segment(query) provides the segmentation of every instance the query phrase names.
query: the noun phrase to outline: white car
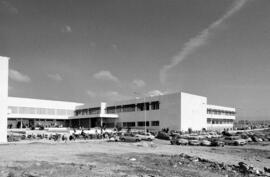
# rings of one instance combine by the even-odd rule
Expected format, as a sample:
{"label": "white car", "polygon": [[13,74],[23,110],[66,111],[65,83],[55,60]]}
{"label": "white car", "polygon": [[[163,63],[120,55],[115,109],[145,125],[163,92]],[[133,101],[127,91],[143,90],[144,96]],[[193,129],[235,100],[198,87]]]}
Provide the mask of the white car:
{"label": "white car", "polygon": [[139,132],[139,133],[135,135],[135,136],[140,138],[142,140],[146,140],[151,141],[155,139],[155,136],[150,133]]}

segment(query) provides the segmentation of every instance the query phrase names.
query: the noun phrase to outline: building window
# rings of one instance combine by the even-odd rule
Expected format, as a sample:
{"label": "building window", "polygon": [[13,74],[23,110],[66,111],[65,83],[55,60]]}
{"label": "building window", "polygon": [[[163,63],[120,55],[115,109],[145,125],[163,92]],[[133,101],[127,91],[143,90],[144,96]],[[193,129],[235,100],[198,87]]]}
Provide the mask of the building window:
{"label": "building window", "polygon": [[150,108],[150,103],[148,102],[145,103],[146,110],[149,110]]}
{"label": "building window", "polygon": [[76,110],[75,112],[75,116],[79,116],[80,114],[80,110]]}
{"label": "building window", "polygon": [[151,124],[153,126],[159,126],[159,121],[152,121]]}
{"label": "building window", "polygon": [[223,115],[231,115],[232,116],[236,114],[236,112],[223,110],[208,109],[207,110],[207,114]]}
{"label": "building window", "polygon": [[234,120],[232,119],[215,119],[207,118],[207,124],[232,124]]}
{"label": "building window", "polygon": [[47,109],[48,116],[49,115],[55,115],[55,109]]}
{"label": "building window", "polygon": [[159,101],[153,101],[155,102],[151,102],[151,110],[158,110],[159,108],[159,103],[160,105]]}
{"label": "building window", "polygon": [[107,107],[106,109],[108,114],[111,113],[115,113],[116,111],[116,110],[115,106],[110,106],[112,107]]}
{"label": "building window", "polygon": [[116,112],[118,113],[122,112],[122,106],[116,106]]}
{"label": "building window", "polygon": [[88,110],[90,115],[95,114],[100,114],[100,107],[95,107],[97,108],[89,108]]}
{"label": "building window", "polygon": [[82,115],[88,115],[89,114],[89,110],[87,109],[83,109],[82,111]]}
{"label": "building window", "polygon": [[127,122],[127,126],[130,127],[135,127],[135,124],[137,123],[133,122]]}
{"label": "building window", "polygon": [[138,103],[137,106],[137,111],[143,111],[144,109],[144,103]]}
{"label": "building window", "polygon": [[11,113],[16,114],[18,113],[18,107],[16,107],[10,106],[9,108],[11,111]]}
{"label": "building window", "polygon": [[[66,111],[63,109],[57,109],[56,112],[57,115],[65,115]],[[80,109],[78,113],[80,113],[81,115],[82,111]]]}
{"label": "building window", "polygon": [[123,105],[123,112],[134,112],[135,110],[135,104],[131,104],[127,105]]}
{"label": "building window", "polygon": [[134,122],[123,122],[123,127],[135,127],[136,125],[136,123]]}
{"label": "building window", "polygon": [[[141,121],[136,124],[139,126],[145,126],[145,121]],[[146,126],[149,126],[149,121],[146,121]]]}
{"label": "building window", "polygon": [[144,102],[146,103],[138,103],[137,106],[137,111],[140,111],[149,110],[150,106],[150,103],[148,102]]}
{"label": "building window", "polygon": [[212,120],[211,118],[207,118],[207,123],[210,124],[211,124]]}

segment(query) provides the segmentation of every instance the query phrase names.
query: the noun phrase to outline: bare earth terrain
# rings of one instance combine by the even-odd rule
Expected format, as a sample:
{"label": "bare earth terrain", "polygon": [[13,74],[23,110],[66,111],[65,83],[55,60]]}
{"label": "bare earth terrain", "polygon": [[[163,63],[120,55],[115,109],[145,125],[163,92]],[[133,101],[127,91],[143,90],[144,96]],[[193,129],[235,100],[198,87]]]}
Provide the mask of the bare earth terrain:
{"label": "bare earth terrain", "polygon": [[[0,176],[23,176],[27,177],[34,176],[50,176],[55,177],[70,176],[70,177],[83,176],[173,176],[245,176],[245,174],[235,171],[229,170],[226,168],[214,166],[207,161],[223,163],[226,165],[237,165],[240,161],[261,169],[270,167],[270,143],[254,144],[243,146],[210,147],[178,146],[170,145],[168,141],[156,140],[152,143],[148,142],[134,143],[109,142],[101,141],[76,142],[66,143],[51,143],[43,141],[28,144],[24,143],[11,144],[7,145],[0,145]],[[208,161],[203,160],[199,161],[194,157],[198,157],[204,159]],[[187,155],[192,158],[185,158],[183,154]]]}

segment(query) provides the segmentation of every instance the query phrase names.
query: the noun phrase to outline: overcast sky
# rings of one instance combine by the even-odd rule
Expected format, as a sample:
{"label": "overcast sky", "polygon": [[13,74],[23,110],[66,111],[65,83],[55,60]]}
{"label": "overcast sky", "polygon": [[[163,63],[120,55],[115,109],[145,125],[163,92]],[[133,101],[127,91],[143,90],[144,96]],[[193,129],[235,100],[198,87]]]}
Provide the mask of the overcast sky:
{"label": "overcast sky", "polygon": [[0,55],[10,57],[10,72],[9,95],[12,96],[94,103],[101,101],[110,101],[140,97],[144,95],[183,91],[208,97],[208,103],[236,107],[238,111],[238,116],[243,119],[270,119],[269,101],[270,97],[270,0],[141,0],[14,0],[0,0]]}

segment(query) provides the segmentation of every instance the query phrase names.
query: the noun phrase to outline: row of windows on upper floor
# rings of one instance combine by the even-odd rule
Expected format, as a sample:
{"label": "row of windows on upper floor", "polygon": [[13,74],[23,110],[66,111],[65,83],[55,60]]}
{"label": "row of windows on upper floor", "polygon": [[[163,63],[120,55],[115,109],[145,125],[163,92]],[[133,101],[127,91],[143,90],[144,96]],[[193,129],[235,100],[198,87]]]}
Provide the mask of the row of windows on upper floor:
{"label": "row of windows on upper floor", "polygon": [[123,105],[111,106],[106,108],[106,112],[108,113],[112,113],[129,112],[142,111],[146,110],[147,111],[152,110],[156,110],[160,109],[160,102],[158,101],[152,101],[154,102],[149,102],[133,104]]}
{"label": "row of windows on upper floor", "polygon": [[141,121],[137,122],[137,124],[136,126],[136,122],[122,122],[124,128],[125,127],[137,127],[135,126],[139,127],[143,127],[145,126],[149,127],[151,122],[151,126],[159,126],[160,122],[158,121],[150,121],[152,122],[146,121]]}
{"label": "row of windows on upper floor", "polygon": [[83,115],[87,115],[100,114],[100,109],[102,108],[98,107],[94,107],[96,108],[82,109],[75,110],[75,116]]}
{"label": "row of windows on upper floor", "polygon": [[[154,102],[149,102],[133,104],[121,105],[114,106],[110,106],[106,108],[106,113],[111,114],[113,113],[128,112],[142,111],[147,110],[145,111],[154,110],[158,110],[160,107],[160,102],[158,101],[152,101]],[[76,116],[83,115],[87,115],[100,114],[100,107],[94,107],[96,108],[82,109],[76,110],[75,113]]]}
{"label": "row of windows on upper floor", "polygon": [[207,118],[207,124],[233,124],[234,120],[235,119],[219,119]]}
{"label": "row of windows on upper floor", "polygon": [[221,110],[213,109],[207,109],[207,114],[223,115],[227,115],[232,116],[236,115],[236,112],[232,111]]}
{"label": "row of windows on upper floor", "polygon": [[27,107],[23,107],[9,106],[8,109],[10,110],[9,113],[14,114],[31,114],[48,115],[63,115],[70,116],[74,115],[74,111],[72,110],[60,109],[44,108]]}

